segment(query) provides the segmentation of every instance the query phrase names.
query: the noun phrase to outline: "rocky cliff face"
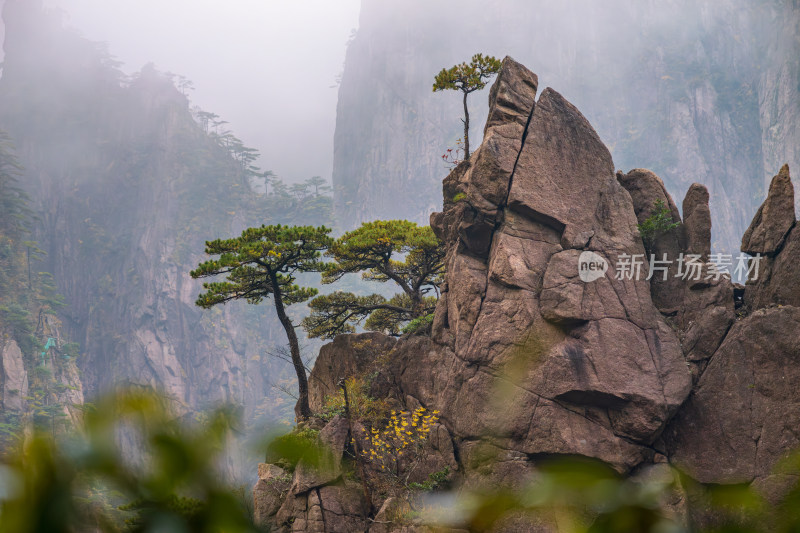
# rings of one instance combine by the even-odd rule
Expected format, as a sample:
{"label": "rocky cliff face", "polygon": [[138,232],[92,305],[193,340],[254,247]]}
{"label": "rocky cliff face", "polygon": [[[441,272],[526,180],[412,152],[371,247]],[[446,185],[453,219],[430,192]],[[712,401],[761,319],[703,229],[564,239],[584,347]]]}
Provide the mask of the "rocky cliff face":
{"label": "rocky cliff face", "polygon": [[269,386],[282,370],[265,356],[282,331],[263,309],[247,309],[244,303],[204,313],[193,304],[202,287],[187,274],[203,258],[204,240],[234,234],[251,224],[264,222],[239,163],[193,119],[188,100],[167,77],[150,68],[127,80],[102,49],[62,28],[59,20],[41,13],[34,2],[7,2],[3,16],[6,24],[5,61],[0,87],[0,127],[11,134],[25,170],[22,184],[32,198],[31,206],[38,217],[34,235],[47,254],[45,269],[51,271],[69,306],[62,316],[66,336],[80,345],[81,356],[77,359],[86,393],[93,397],[119,383],[154,386],[174,399],[177,412],[194,412],[225,401],[245,406],[248,418],[266,414],[277,404]]}
{"label": "rocky cliff face", "polygon": [[751,276],[744,293],[744,316],[734,323],[711,358],[692,395],[665,433],[665,441],[675,462],[703,483],[755,483],[775,502],[786,485],[786,476],[775,471],[776,461],[800,445],[800,441],[790,428],[796,424],[800,415],[793,384],[797,381],[795,360],[800,353],[800,343],[795,332],[800,316],[800,297],[798,293],[797,238],[793,186],[790,179],[788,166],[784,166],[771,182],[769,194],[742,239],[742,251],[762,255],[756,280]]}
{"label": "rocky cliff face", "polygon": [[[509,54],[534,68],[584,111],[611,152],[618,168],[648,167],[662,177],[669,193],[681,198],[693,181],[707,185],[714,222],[713,249],[732,254],[774,171],[787,161],[794,168],[797,164],[800,65],[799,60],[800,10],[795,2],[751,2],[728,0],[705,6],[690,2],[612,2],[601,5],[588,1],[566,5],[526,1],[390,3],[364,0],[358,34],[349,47],[339,95],[334,166],[338,221],[348,229],[365,220],[405,217],[422,223],[439,205],[438,186],[446,171],[440,157],[460,136],[460,100],[455,94],[431,93],[432,78],[439,69],[464,60],[477,51],[503,56]],[[480,127],[487,112],[483,99],[473,94],[469,101],[474,115],[473,146],[480,140]]]}
{"label": "rocky cliff face", "polygon": [[15,341],[9,339],[5,339],[0,346],[0,355],[2,363],[2,406],[4,412],[23,412],[26,406],[24,398],[28,395],[28,384],[29,386],[28,374],[25,367],[22,353],[18,345]]}
{"label": "rocky cliff face", "polygon": [[[793,191],[786,166],[773,180],[769,196],[744,236],[743,250],[764,255],[759,276],[752,274],[743,295],[706,260],[711,249],[709,195],[704,185],[692,184],[683,202],[683,219],[659,176],[643,168],[616,175],[610,153],[582,113],[554,89],[546,88],[537,98],[538,76],[508,57],[491,91],[483,143],[470,160],[454,169],[444,181],[444,210],[431,216],[432,226],[448,247],[446,283],[436,309],[432,335],[382,341],[377,335],[341,337],[323,349],[310,380],[315,395],[323,396],[341,377],[372,375],[372,393],[398,402],[409,411],[421,406],[441,413],[437,442],[428,452],[437,468],[451,463],[458,487],[511,487],[533,476],[541,462],[560,455],[599,459],[624,475],[646,475],[661,463],[672,463],[703,484],[751,483],[774,501],[779,500],[788,480],[774,471],[777,461],[800,444],[793,428],[800,422],[794,361],[800,354],[796,332],[800,317],[799,292],[787,282],[797,277]],[[334,492],[349,490],[359,499],[357,487],[334,470],[312,481],[300,467],[283,488],[290,496],[262,502],[277,476],[265,473],[256,489],[259,519],[287,527],[294,517],[293,531],[337,531],[325,517],[363,529],[363,510],[345,508]],[[626,266],[646,253],[637,225],[650,217],[658,200],[664,203],[675,226],[654,238],[647,252],[672,264],[653,263],[652,279],[645,259],[638,274]],[[341,458],[349,429],[336,417],[320,434]],[[703,520],[685,494],[684,520]],[[533,524],[511,520],[504,531],[530,531]],[[407,531],[375,520],[374,531]],[[699,274],[685,275],[690,253]],[[383,514],[395,501],[374,502]]]}
{"label": "rocky cliff face", "polygon": [[81,407],[84,403],[83,385],[76,361],[67,346],[67,339],[62,337],[61,325],[55,316],[42,314],[36,333],[39,338],[53,340],[49,346],[45,343],[45,349],[34,353],[25,353],[9,333],[8,325],[0,322],[0,395],[2,409],[1,413],[4,419],[16,418],[20,421],[27,418],[33,421],[35,417],[49,418],[49,429],[72,427],[81,421]]}
{"label": "rocky cliff face", "polygon": [[0,322],[0,411],[0,422],[3,426],[3,433],[0,437],[0,457],[13,451],[19,443],[18,439],[24,439],[33,427],[54,435],[79,426],[82,419],[82,409],[84,402],[83,386],[76,361],[64,352],[59,327],[48,325],[43,332],[46,338],[54,338],[57,342],[42,355],[38,354],[24,354],[17,342],[7,334],[7,325]]}

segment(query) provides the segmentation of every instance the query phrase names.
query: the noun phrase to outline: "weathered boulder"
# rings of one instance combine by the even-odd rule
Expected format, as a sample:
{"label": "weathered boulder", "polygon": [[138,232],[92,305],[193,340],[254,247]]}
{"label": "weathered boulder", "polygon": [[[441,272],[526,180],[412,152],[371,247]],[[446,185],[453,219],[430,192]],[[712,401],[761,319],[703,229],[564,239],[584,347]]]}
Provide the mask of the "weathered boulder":
{"label": "weathered boulder", "polygon": [[374,520],[374,524],[370,529],[370,533],[391,533],[397,530],[396,524],[403,522],[406,517],[411,515],[412,511],[412,507],[408,501],[400,497],[389,497],[383,503],[377,513]]}
{"label": "weathered boulder", "polygon": [[[666,265],[653,263],[654,267],[663,266],[667,271],[655,271],[650,283],[653,302],[663,315],[671,316],[670,321],[679,337],[684,355],[689,362],[693,377],[698,378],[706,361],[710,358],[721,342],[734,319],[734,302],[732,285],[727,277],[709,277],[709,265],[705,262],[709,259],[711,247],[711,224],[708,191],[702,185],[694,184],[688,190],[683,202],[684,218],[682,225],[655,239],[650,251],[657,261],[667,261]],[[674,223],[681,223],[677,208],[660,178],[649,170],[635,169],[626,174],[617,173],[617,179],[631,195],[638,220],[640,224],[653,215],[656,202],[661,202],[668,208]],[[697,275],[687,272],[686,262],[694,255],[701,267]]]}
{"label": "weathered boulder", "polygon": [[[467,254],[455,253],[448,262],[448,269],[453,269],[462,273],[458,283],[446,283],[446,289],[442,293],[447,295],[440,299],[437,308],[446,306],[447,311],[446,316],[438,319],[446,324],[446,328],[437,330],[437,339],[452,345],[454,349],[463,350],[464,346],[468,343],[481,309],[482,303],[486,295],[487,283],[487,266],[483,261]],[[441,314],[437,312],[435,316],[435,322]]]}
{"label": "weathered boulder", "polygon": [[349,533],[367,530],[367,510],[363,492],[357,483],[345,483],[340,485],[320,487],[318,495],[325,525],[324,532],[329,533]]}
{"label": "weathered boulder", "polygon": [[[636,219],[631,208],[630,201],[614,178],[611,156],[590,124],[577,109],[553,89],[547,88],[536,103],[510,188],[507,205],[511,209],[562,233],[568,225],[571,233],[595,232],[589,247],[597,249],[634,247]],[[607,224],[612,217],[617,225]]]}
{"label": "weathered boulder", "polygon": [[617,171],[616,176],[621,185],[626,189],[631,196],[638,223],[642,222],[655,213],[655,203],[660,200],[669,210],[673,221],[677,222],[681,221],[679,212],[673,200],[667,191],[662,180],[654,173],[647,169],[636,168],[625,174]]}
{"label": "weathered boulder", "polygon": [[659,324],[658,329],[642,329],[631,321],[615,318],[601,318],[576,329],[574,334],[559,345],[557,355],[553,354],[544,361],[536,376],[532,376],[529,386],[543,397],[571,404],[604,409],[608,420],[608,428],[616,435],[639,442],[651,442],[688,394],[690,381],[677,338],[666,324]]}
{"label": "weathered boulder", "polygon": [[788,165],[784,165],[777,175],[773,177],[766,200],[760,207],[742,239],[741,251],[753,255],[759,253],[763,255],[776,253],[781,247],[788,232],[795,223],[794,196],[794,189],[790,179]]}
{"label": "weathered boulder", "polygon": [[472,205],[489,213],[505,202],[508,191],[509,181],[514,170],[526,126],[533,109],[538,88],[538,80],[536,75],[509,57],[505,57],[500,72],[490,92],[490,109],[484,132],[484,139],[480,149],[473,154],[469,161],[469,169],[463,176],[461,181],[466,187],[467,197]]}
{"label": "weathered boulder", "polygon": [[705,308],[706,312],[698,316],[695,321],[690,321],[686,330],[682,336],[682,346],[687,361],[698,362],[710,359],[721,343],[734,319],[733,313],[729,306],[709,306]]}
{"label": "weathered boulder", "polygon": [[[724,338],[734,320],[735,302],[733,285],[729,277],[709,278],[707,264],[700,282],[687,279],[682,294],[682,303],[673,322],[678,328],[685,357],[692,367],[695,380],[699,376],[707,360],[712,356]],[[708,191],[703,185],[693,184],[688,190],[683,202],[685,245],[684,253],[699,255],[702,261],[709,260],[711,251],[711,223]],[[732,266],[730,270],[732,275],[736,268]]]}
{"label": "weathered boulder", "polygon": [[516,123],[524,128],[526,126],[535,102],[535,98],[538,87],[538,77],[523,65],[507,55],[502,61],[501,70],[491,88],[489,95],[489,107],[490,111],[484,129],[485,134],[495,127],[507,127],[512,124]]}
{"label": "weathered boulder", "polygon": [[745,307],[751,311],[772,305],[789,305],[800,306],[800,265],[797,260],[800,253],[800,234],[795,223],[794,190],[790,179],[788,166],[784,165],[772,181],[767,198],[757,212],[743,240],[742,251],[753,254],[758,253],[760,257],[751,259],[750,267],[752,271],[748,279],[744,296]]}
{"label": "weathered boulder", "polygon": [[309,377],[309,403],[313,412],[320,412],[325,407],[325,398],[329,395],[335,395],[339,390],[339,381],[364,372],[375,360],[381,354],[388,353],[397,341],[393,338],[379,333],[365,333],[339,335],[330,343],[325,345],[321,348],[313,369]]}
{"label": "weathered boulder", "polygon": [[11,339],[0,339],[0,384],[2,384],[2,403],[3,411],[8,413],[13,412],[21,413],[25,409],[28,390],[28,376],[24,364],[22,352],[16,342]]}
{"label": "weathered boulder", "polygon": [[292,494],[297,495],[305,493],[311,490],[334,482],[339,479],[342,473],[341,464],[341,457],[335,456],[327,450],[323,448],[320,454],[320,458],[317,464],[310,464],[305,459],[301,459],[297,464],[294,473],[290,490]]}
{"label": "weathered boulder", "polygon": [[[800,321],[800,298],[797,294],[800,272],[796,259],[800,253],[800,235],[795,236],[793,190],[786,166],[773,180],[768,197],[757,213],[743,241],[743,251],[761,255],[757,270],[751,273],[744,292],[745,309],[750,313],[734,323],[732,316],[732,296],[734,288],[728,280],[720,280],[686,293],[682,339],[684,352],[698,379],[690,398],[670,423],[663,437],[663,446],[674,464],[699,481],[714,484],[749,483],[772,504],[779,504],[795,480],[776,469],[781,459],[800,445],[793,429],[800,421],[800,397],[794,392],[799,378],[796,362],[800,356],[800,340],[796,334]],[[690,514],[696,527],[709,526],[720,518],[703,494],[691,497]]]}
{"label": "weathered boulder", "polygon": [[337,460],[341,458],[344,453],[345,449],[348,444],[348,438],[350,435],[350,426],[346,418],[338,414],[330,420],[321,430],[319,436],[321,441],[328,449]]}
{"label": "weathered boulder", "polygon": [[489,265],[489,280],[513,289],[520,289],[532,292],[539,292],[550,256],[562,250],[559,231],[529,220],[525,217],[508,209],[505,214],[502,230],[494,234],[494,245]]}
{"label": "weathered boulder", "polygon": [[347,481],[331,485],[323,486],[301,494],[296,494],[290,489],[275,517],[267,522],[275,530],[283,532],[324,533],[348,533],[368,530],[367,519],[368,510],[360,484]]}
{"label": "weathered boulder", "polygon": [[[656,237],[645,259],[647,263],[645,268],[649,267],[654,257],[656,261],[668,261],[668,263],[653,263],[653,266],[666,266],[666,272],[654,269],[650,284],[652,298],[655,305],[662,313],[673,314],[680,305],[681,295],[684,290],[684,282],[677,275],[677,261],[679,256],[686,248],[683,227],[678,227],[662,235]],[[617,171],[616,178],[631,196],[638,224],[642,224],[655,213],[655,206],[659,202],[669,209],[673,223],[681,223],[678,210],[662,181],[655,173],[645,169],[633,169],[627,175]]]}
{"label": "weathered boulder", "polygon": [[747,290],[745,292],[745,300],[751,310],[757,309],[770,305],[787,305],[800,306],[800,264],[797,260],[800,256],[800,231],[796,225],[791,230],[781,251],[773,258],[768,257],[762,258],[758,278],[748,280]]}
{"label": "weathered boulder", "polygon": [[274,515],[278,512],[289,489],[291,477],[281,468],[275,465],[262,463],[258,465],[258,480],[253,488],[254,518],[256,525],[264,527],[270,524]]}
{"label": "weathered boulder", "polygon": [[528,120],[531,115],[538,86],[537,76],[508,56],[503,60],[500,72],[490,92],[490,109],[481,147],[473,153],[470,159],[457,167],[444,182],[444,210],[442,215],[431,215],[431,225],[442,240],[457,243],[460,250],[481,258],[488,257],[492,235],[498,220],[498,208],[505,203],[511,178],[514,172]]}
{"label": "weathered boulder", "polygon": [[304,514],[298,517],[293,517],[294,519],[291,525],[292,532],[317,533],[327,533],[319,491],[316,490],[308,494],[296,498],[304,505]]}
{"label": "weathered boulder", "polygon": [[[688,395],[691,380],[675,333],[666,325],[651,300],[646,270],[638,277],[616,276],[618,257],[645,252],[636,231],[637,217],[631,197],[615,178],[611,156],[583,115],[559,94],[548,87],[533,108],[512,175],[507,201],[499,205],[488,256],[463,245],[463,234],[451,233],[446,289],[437,307],[432,344],[398,345],[391,358],[390,369],[401,391],[439,409],[457,441],[492,436],[502,447],[528,454],[584,454],[602,459],[624,472],[653,455],[647,446],[657,438],[668,419]],[[594,251],[608,263],[605,275],[589,283],[580,279],[579,259],[583,251]],[[462,190],[481,189],[496,176],[474,168],[465,172],[455,169]],[[449,204],[446,179],[444,213],[431,219],[442,228],[452,227],[451,216],[462,214]],[[467,194],[462,202],[474,207],[479,194]],[[476,160],[487,146],[486,142],[475,153]],[[665,203],[672,204],[664,191]]]}
{"label": "weathered boulder", "polygon": [[800,379],[800,339],[796,334],[800,320],[800,308],[787,306],[758,310],[734,325],[704,371],[692,395],[664,434],[672,462],[702,483],[743,483],[768,476],[778,460],[791,450],[800,447],[800,441],[796,429],[800,423],[800,394],[796,386]]}
{"label": "weathered boulder", "polygon": [[457,229],[460,221],[463,217],[460,211],[471,208],[468,203],[460,201],[465,197],[462,184],[465,173],[471,168],[470,163],[465,161],[454,168],[445,178],[442,183],[442,187],[444,199],[444,208],[442,212],[435,212],[430,215],[430,225],[436,235],[445,243],[452,243],[457,241],[458,236]]}
{"label": "weathered boulder", "polygon": [[[608,276],[603,276],[590,283],[582,281],[579,276],[579,261],[582,254],[580,250],[569,249],[559,252],[553,255],[547,265],[540,297],[541,312],[543,317],[551,322],[568,324],[608,318],[627,319],[626,306],[629,308],[636,304],[636,294],[622,294],[622,301],[618,292],[620,281]],[[605,261],[610,262],[602,253],[593,252]]]}
{"label": "weathered boulder", "polygon": [[683,222],[686,241],[685,248],[688,254],[699,254],[703,260],[708,260],[711,250],[711,214],[709,206],[709,193],[706,187],[695,182],[689,188],[683,201]]}

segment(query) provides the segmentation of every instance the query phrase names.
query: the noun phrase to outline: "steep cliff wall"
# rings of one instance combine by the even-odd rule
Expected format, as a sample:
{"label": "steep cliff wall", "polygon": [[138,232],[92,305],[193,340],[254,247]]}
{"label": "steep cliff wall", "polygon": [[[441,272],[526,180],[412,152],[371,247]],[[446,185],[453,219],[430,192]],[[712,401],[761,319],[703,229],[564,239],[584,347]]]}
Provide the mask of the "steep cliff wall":
{"label": "steep cliff wall", "polygon": [[249,225],[269,222],[258,196],[251,192],[240,163],[193,119],[187,98],[177,90],[169,78],[149,68],[127,80],[101,48],[62,28],[59,21],[38,11],[34,2],[7,2],[4,14],[6,23],[5,64],[0,86],[0,127],[11,133],[24,169],[22,184],[32,198],[31,206],[38,218],[34,235],[48,255],[45,263],[69,305],[62,317],[67,336],[79,344],[82,354],[78,360],[87,394],[93,396],[118,383],[155,386],[175,399],[178,411],[196,411],[222,401],[245,405],[249,418],[273,409],[279,403],[269,388],[285,367],[266,358],[281,331],[266,308],[248,308],[243,302],[204,313],[193,304],[202,287],[187,274],[202,258],[205,239],[233,235]]}
{"label": "steep cliff wall", "polygon": [[[748,2],[733,0],[703,4],[691,2],[572,2],[567,5],[529,1],[451,2],[387,2],[364,0],[358,34],[348,49],[337,115],[334,170],[338,221],[347,228],[375,218],[404,217],[423,222],[438,203],[438,184],[447,172],[440,157],[461,136],[460,101],[455,94],[431,93],[432,78],[439,69],[464,60],[477,50],[503,57],[506,53],[529,65],[583,110],[611,151],[619,168],[647,167],[659,174],[672,194],[681,197],[693,181],[707,185],[715,224],[713,249],[733,252],[775,169],[786,162],[797,166],[798,122],[800,8],[796,2]],[[474,113],[473,146],[477,144],[486,110],[484,97],[473,95],[470,100]]]}
{"label": "steep cliff wall", "polygon": [[6,133],[0,130],[0,457],[14,449],[34,427],[53,435],[70,429],[80,422],[84,399],[81,382],[75,359],[76,347],[63,333],[56,311],[65,304],[55,290],[50,272],[42,272],[41,257],[42,252],[32,240],[30,230],[33,220],[28,197],[20,187],[21,170],[15,153]]}

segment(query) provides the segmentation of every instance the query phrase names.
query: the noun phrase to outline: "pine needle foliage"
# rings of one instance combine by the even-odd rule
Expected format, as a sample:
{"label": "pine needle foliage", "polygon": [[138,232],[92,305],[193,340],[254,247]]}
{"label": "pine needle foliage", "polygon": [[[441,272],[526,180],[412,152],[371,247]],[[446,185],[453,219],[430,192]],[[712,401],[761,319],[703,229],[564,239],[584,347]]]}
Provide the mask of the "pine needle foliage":
{"label": "pine needle foliage", "polygon": [[339,291],[318,297],[308,303],[313,313],[302,322],[310,337],[332,338],[336,335],[355,331],[355,326],[366,320],[365,327],[370,330],[398,334],[405,323],[417,317],[432,313],[437,298],[429,293],[437,291],[443,279],[445,249],[430,227],[422,227],[405,220],[365,222],[360,228],[343,235],[332,244],[326,254],[334,260],[327,264],[322,272],[323,283],[334,283],[347,274],[360,273],[364,280],[395,284],[403,291],[388,299],[378,294],[363,296]]}
{"label": "pine needle foliage", "polygon": [[650,254],[657,239],[681,225],[679,222],[673,222],[671,211],[662,200],[656,200],[654,204],[652,214],[641,223],[638,227],[646,251]]}
{"label": "pine needle foliage", "polygon": [[279,319],[287,335],[293,365],[298,378],[299,398],[296,410],[297,417],[304,420],[311,415],[308,399],[308,388],[306,371],[301,356],[295,327],[285,310],[286,306],[306,301],[317,294],[317,289],[299,286],[295,282],[298,273],[319,271],[324,267],[320,260],[322,251],[331,246],[330,229],[325,227],[272,225],[246,229],[240,237],[206,242],[206,253],[218,257],[202,263],[189,274],[195,279],[223,275],[227,277],[225,281],[207,282],[202,285],[207,290],[198,297],[196,305],[206,309],[233,300],[242,299],[251,304],[259,304],[263,299],[271,297]]}
{"label": "pine needle foliage", "polygon": [[435,77],[433,87],[433,92],[445,90],[460,90],[463,94],[464,119],[462,119],[464,126],[464,160],[470,159],[469,138],[469,115],[467,103],[467,96],[472,92],[485,88],[488,80],[499,72],[502,64],[497,58],[477,53],[471,59],[469,63],[463,62],[448,69],[443,68]]}

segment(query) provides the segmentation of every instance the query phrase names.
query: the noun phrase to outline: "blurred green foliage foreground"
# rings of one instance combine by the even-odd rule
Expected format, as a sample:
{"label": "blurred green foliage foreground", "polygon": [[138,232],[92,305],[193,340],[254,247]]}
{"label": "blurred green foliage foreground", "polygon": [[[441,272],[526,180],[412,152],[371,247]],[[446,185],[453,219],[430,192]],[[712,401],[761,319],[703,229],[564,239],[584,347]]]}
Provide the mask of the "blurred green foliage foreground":
{"label": "blurred green foliage foreground", "polygon": [[83,428],[79,433],[55,439],[49,434],[32,434],[21,440],[19,448],[0,468],[0,532],[18,533],[103,532],[130,531],[163,532],[244,532],[255,531],[244,494],[223,485],[219,467],[234,418],[232,411],[222,409],[205,416],[202,421],[182,422],[169,412],[163,399],[154,394],[139,392],[129,392],[105,398],[85,414]]}
{"label": "blurred green foliage foreground", "polygon": [[[220,409],[197,420],[185,421],[171,413],[166,400],[154,394],[138,391],[114,394],[86,412],[81,432],[60,437],[32,432],[20,438],[19,449],[0,464],[0,531],[5,533],[118,532],[243,532],[260,531],[253,523],[249,492],[224,485],[221,469],[236,420],[232,410]],[[409,486],[397,513],[390,517],[391,531],[412,525],[428,526],[427,531],[524,531],[663,533],[693,531],[738,532],[800,532],[800,458],[791,454],[774,473],[786,479],[780,505],[769,504],[747,485],[703,486],[665,464],[653,465],[646,474],[623,478],[607,466],[583,459],[563,458],[537,461],[537,474],[532,480],[516,482],[512,488],[489,488],[469,482],[459,490],[449,487]],[[259,446],[270,462],[321,468],[331,460],[330,451],[324,449],[313,431],[301,428],[279,435],[266,435]],[[352,469],[344,468],[343,476],[357,475]],[[498,463],[483,465],[493,469]]]}

